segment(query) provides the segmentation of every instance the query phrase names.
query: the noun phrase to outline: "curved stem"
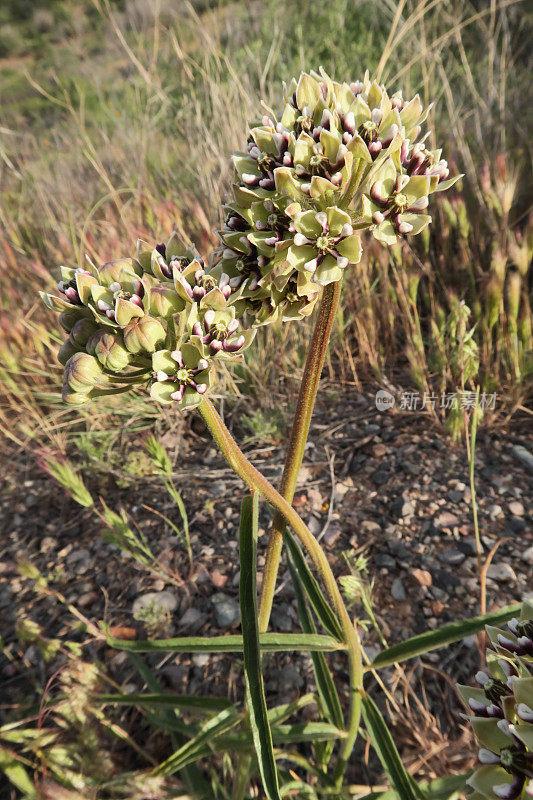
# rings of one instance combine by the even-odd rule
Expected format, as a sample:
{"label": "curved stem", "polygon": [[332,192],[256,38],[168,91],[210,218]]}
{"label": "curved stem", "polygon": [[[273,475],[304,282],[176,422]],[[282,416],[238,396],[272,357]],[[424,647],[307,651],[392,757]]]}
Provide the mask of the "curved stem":
{"label": "curved stem", "polygon": [[256,468],[247,459],[240,449],[209,399],[205,397],[198,409],[207,425],[215,441],[228,463],[235,472],[251,489],[255,489],[265,499],[283,516],[301,542],[322,577],[334,606],[343,630],[349,658],[350,688],[350,711],[347,729],[347,736],[343,739],[335,773],[338,782],[342,782],[342,777],[356,739],[360,720],[360,690],[363,682],[362,654],[358,635],[347,611],[338,586],[326,556],[320,545],[295,510]]}
{"label": "curved stem", "polygon": [[[342,281],[327,285],[324,289],[313,334],[308,351],[293,421],[284,469],[279,488],[280,493],[287,502],[292,503],[315,403],[320,378],[339,301],[342,283]],[[260,597],[258,618],[259,632],[263,633],[267,631],[272,606],[280,560],[285,526],[285,516],[276,509],[274,516],[268,543]]]}

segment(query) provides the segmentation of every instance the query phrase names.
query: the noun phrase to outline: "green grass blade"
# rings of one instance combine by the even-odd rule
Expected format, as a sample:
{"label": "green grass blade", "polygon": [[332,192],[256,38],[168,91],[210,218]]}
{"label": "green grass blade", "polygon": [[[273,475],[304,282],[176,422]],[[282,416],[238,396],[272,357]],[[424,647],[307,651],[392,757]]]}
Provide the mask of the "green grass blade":
{"label": "green grass blade", "polygon": [[167,693],[120,694],[101,694],[95,700],[103,704],[132,705],[166,707],[187,711],[218,712],[229,707],[233,704],[227,699],[219,697],[200,697],[179,695]]}
{"label": "green grass blade", "polygon": [[[323,653],[312,652],[311,656],[313,664],[317,688],[324,710],[329,722],[339,728],[344,726],[343,716],[337,691]],[[315,634],[316,630],[305,596],[301,580],[290,553],[287,560],[297,598],[298,614],[303,631],[308,634]]]}
{"label": "green grass blade", "polygon": [[161,693],[161,687],[155,674],[136,653],[129,653],[129,658],[134,665],[144,681],[152,693]]}
{"label": "green grass blade", "polygon": [[296,723],[292,725],[281,725],[272,727],[272,735],[275,745],[300,743],[307,742],[330,741],[343,738],[347,735],[345,731],[325,722],[310,722],[306,723]]}
{"label": "green grass blade", "polygon": [[261,665],[257,611],[257,587],[256,583],[257,563],[258,494],[254,492],[251,497],[245,497],[242,503],[239,536],[240,570],[239,592],[243,635],[243,650],[247,700],[253,740],[264,790],[268,800],[280,800],[278,777],[273,750],[273,744],[265,697]]}
{"label": "green grass blade", "polygon": [[306,706],[316,703],[316,695],[313,693],[308,693],[289,703],[279,705],[268,709],[268,716],[270,724],[273,725],[280,724]]}
{"label": "green grass blade", "polygon": [[480,631],[488,624],[497,624],[505,622],[520,613],[521,604],[515,604],[504,607],[500,610],[466,620],[452,623],[436,630],[428,631],[384,650],[372,661],[371,669],[377,669],[418,656],[432,650],[449,644]]}
{"label": "green grass blade", "polygon": [[369,735],[373,747],[389,779],[392,786],[402,800],[419,800],[425,796],[405,769],[385,721],[375,702],[366,694],[362,695],[362,711],[366,729]]}
{"label": "green grass blade", "polygon": [[[229,733],[215,731],[207,737],[199,739],[202,731],[198,731],[194,741],[182,748],[164,763],[169,765],[164,768],[172,771],[164,774],[171,774],[204,758],[210,757],[215,753],[253,753],[254,747],[251,732]],[[290,744],[326,742],[332,742],[346,736],[345,732],[327,723],[320,723],[310,722],[291,725],[273,725],[271,729],[275,760],[297,757],[295,753],[287,754],[285,750],[278,749]],[[177,721],[171,724],[165,723],[161,726],[166,730],[181,730],[184,724]],[[243,719],[240,714],[232,724],[233,726]],[[156,769],[160,769],[165,765],[161,765]]]}
{"label": "green grass blade", "polygon": [[[239,635],[225,635],[213,637],[184,637],[151,641],[145,640],[124,640],[108,637],[107,642],[109,646],[132,653],[171,652],[243,652],[243,637]],[[267,652],[288,651],[331,651],[345,649],[344,645],[331,637],[318,634],[266,633],[259,636],[260,649]]]}
{"label": "green grass blade", "polygon": [[203,725],[198,734],[152,771],[153,775],[166,777],[173,774],[211,752],[210,742],[217,736],[226,732],[239,723],[241,717],[233,707],[221,712]]}
{"label": "green grass blade", "polygon": [[318,618],[329,634],[340,642],[344,639],[341,626],[334,612],[331,608],[318,583],[314,577],[307,563],[299,546],[296,542],[290,531],[286,530],[284,536],[288,551],[292,559],[301,581],[306,594]]}

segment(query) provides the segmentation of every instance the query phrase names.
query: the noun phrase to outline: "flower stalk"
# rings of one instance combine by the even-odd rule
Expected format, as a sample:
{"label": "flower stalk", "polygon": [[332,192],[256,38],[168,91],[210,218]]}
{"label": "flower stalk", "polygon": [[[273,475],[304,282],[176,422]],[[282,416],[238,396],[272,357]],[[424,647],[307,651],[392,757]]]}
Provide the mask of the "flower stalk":
{"label": "flower stalk", "polygon": [[296,511],[256,468],[250,463],[240,449],[210,400],[206,396],[198,408],[215,442],[233,470],[250,488],[255,490],[280,513],[293,530],[313,562],[323,580],[342,627],[349,660],[350,688],[350,708],[347,727],[347,735],[343,740],[334,776],[340,786],[343,774],[357,736],[360,718],[360,689],[363,683],[363,669],[361,648],[358,635],[344,603],[341,593],[324,551]]}
{"label": "flower stalk", "polygon": [[[325,287],[323,293],[312,338],[309,346],[290,436],[286,459],[279,489],[281,495],[288,503],[292,503],[299,472],[302,462],[322,370],[341,293],[342,279]],[[285,516],[277,510],[274,514],[267,550],[259,607],[259,630],[261,634],[267,631],[271,611],[282,548],[285,525]]]}

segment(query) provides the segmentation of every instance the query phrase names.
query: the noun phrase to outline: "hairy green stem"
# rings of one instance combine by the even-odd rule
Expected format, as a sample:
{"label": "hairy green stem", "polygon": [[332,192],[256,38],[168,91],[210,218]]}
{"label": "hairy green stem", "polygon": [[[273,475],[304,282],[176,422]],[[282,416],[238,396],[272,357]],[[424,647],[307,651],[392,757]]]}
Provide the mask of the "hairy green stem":
{"label": "hairy green stem", "polygon": [[[315,403],[320,378],[326,355],[330,336],[340,296],[342,283],[342,278],[340,282],[327,285],[324,289],[313,334],[308,351],[294,416],[284,468],[279,490],[281,495],[288,503],[292,503]],[[281,555],[285,525],[285,516],[276,509],[274,515],[267,550],[260,597],[258,618],[259,632],[263,634],[267,630],[270,617]]]}
{"label": "hairy green stem", "polygon": [[340,591],[326,556],[320,545],[295,510],[256,468],[247,459],[240,449],[209,399],[205,398],[198,408],[214,439],[228,463],[235,472],[250,488],[254,489],[280,513],[291,527],[310,557],[323,580],[341,624],[348,653],[350,681],[350,709],[347,730],[347,736],[343,739],[335,773],[336,781],[340,784],[357,736],[360,718],[360,691],[363,681],[363,671],[361,647],[355,627],[347,611]]}

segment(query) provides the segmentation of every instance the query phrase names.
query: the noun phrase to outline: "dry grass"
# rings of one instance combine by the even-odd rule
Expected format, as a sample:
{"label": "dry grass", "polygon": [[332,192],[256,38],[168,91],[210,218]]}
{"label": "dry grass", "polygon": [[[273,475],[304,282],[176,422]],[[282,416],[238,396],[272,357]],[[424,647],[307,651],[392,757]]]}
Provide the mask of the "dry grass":
{"label": "dry grass", "polygon": [[[82,52],[86,30],[71,43],[61,42],[54,67],[43,78],[30,63],[27,77],[53,123],[46,133],[40,124],[15,128],[16,112],[3,122],[0,206],[2,269],[2,345],[6,354],[0,387],[3,432],[22,446],[26,437],[56,435],[72,416],[49,405],[60,376],[53,355],[61,336],[49,314],[35,302],[36,293],[59,262],[83,264],[85,252],[97,260],[106,260],[132,251],[137,235],[157,241],[175,227],[207,254],[214,241],[212,230],[219,220],[219,203],[230,181],[228,154],[245,142],[246,122],[260,110],[259,97],[275,106],[280,96],[278,77],[302,66],[315,66],[317,42],[307,35],[309,54],[304,46],[303,29],[282,25],[288,13],[294,21],[297,10],[259,4],[249,11],[235,3],[198,14],[190,3],[179,17],[172,4],[154,4],[150,12],[130,3],[122,14],[105,2],[95,2],[102,36],[101,52],[95,57],[82,56],[72,79],[56,70],[64,60]],[[336,330],[333,373],[355,383],[371,378],[423,391],[454,390],[454,377],[438,357],[439,335],[456,297],[464,299],[472,310],[481,361],[479,378],[483,387],[506,397],[500,409],[509,413],[524,401],[531,336],[531,316],[527,287],[532,232],[521,177],[529,171],[524,151],[509,144],[523,141],[523,124],[519,116],[524,30],[519,4],[506,0],[480,9],[455,2],[381,2],[382,28],[370,21],[368,3],[357,3],[362,25],[371,26],[366,44],[369,66],[390,83],[438,100],[437,139],[448,139],[446,150],[467,174],[461,191],[432,207],[435,220],[429,243],[414,242],[391,254],[374,245],[368,248],[362,264],[347,280],[343,315]],[[254,372],[241,366],[221,389],[261,398],[260,387],[277,381],[276,390],[300,366],[308,334],[306,324],[289,332],[275,327],[260,333],[253,356]],[[350,25],[349,5],[339,1],[334,9],[340,31]],[[346,53],[332,51],[327,67],[338,73],[345,68]],[[479,64],[474,55],[481,44],[488,43]]]}

